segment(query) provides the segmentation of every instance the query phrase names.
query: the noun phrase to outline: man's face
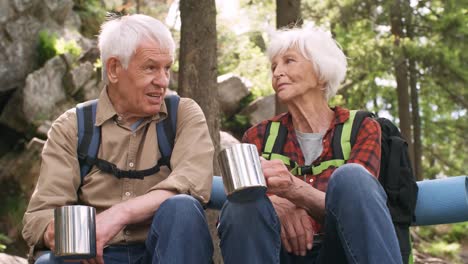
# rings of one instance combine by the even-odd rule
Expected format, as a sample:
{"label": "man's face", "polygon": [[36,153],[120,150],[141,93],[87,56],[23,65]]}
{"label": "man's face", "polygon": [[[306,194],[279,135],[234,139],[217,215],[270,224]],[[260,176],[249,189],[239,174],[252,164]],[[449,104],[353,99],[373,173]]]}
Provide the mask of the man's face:
{"label": "man's face", "polygon": [[173,58],[169,51],[160,49],[158,42],[146,40],[141,42],[129,62],[127,69],[119,66],[116,72],[117,81],[109,87],[108,92],[112,102],[118,113],[130,119],[146,117],[154,115],[159,112],[167,88],[169,84],[169,74],[170,68],[173,62]]}

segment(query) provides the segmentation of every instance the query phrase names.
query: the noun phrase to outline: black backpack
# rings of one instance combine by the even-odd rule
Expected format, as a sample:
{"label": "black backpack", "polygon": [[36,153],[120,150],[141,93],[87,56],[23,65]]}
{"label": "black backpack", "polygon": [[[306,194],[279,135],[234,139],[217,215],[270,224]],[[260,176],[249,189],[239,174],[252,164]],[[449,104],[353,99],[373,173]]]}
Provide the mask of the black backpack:
{"label": "black backpack", "polygon": [[97,99],[78,104],[76,108],[78,127],[78,147],[77,151],[80,168],[81,184],[84,178],[89,172],[93,166],[97,166],[100,170],[111,174],[118,178],[131,178],[142,179],[146,176],[152,175],[158,172],[161,166],[166,166],[170,169],[170,160],[174,144],[177,120],[177,113],[180,97],[176,95],[165,96],[165,102],[168,114],[167,118],[156,124],[156,128],[158,136],[158,143],[160,152],[162,156],[153,167],[145,170],[130,170],[128,171],[120,170],[116,165],[96,157],[99,149],[101,138],[101,128],[94,125],[96,120],[96,112],[98,101]]}
{"label": "black backpack", "polygon": [[315,166],[299,166],[296,162],[283,155],[283,148],[287,135],[287,129],[279,122],[270,121],[266,128],[266,132],[262,149],[262,156],[267,159],[279,159],[292,168],[291,173],[295,175],[300,175],[311,174],[316,175],[320,173],[331,166],[338,167],[346,163],[349,157],[352,148],[356,140],[359,129],[362,122],[367,116],[373,118],[379,123],[382,132],[381,145],[381,154],[380,175],[379,180],[385,191],[388,197],[387,203],[399,242],[400,249],[404,263],[413,263],[411,240],[410,238],[409,227],[414,219],[414,213],[417,199],[418,189],[411,165],[407,147],[407,142],[402,136],[399,130],[390,120],[383,118],[376,118],[374,114],[366,111],[361,111],[351,110],[350,117],[346,122],[335,127],[335,131],[332,141],[332,159]]}

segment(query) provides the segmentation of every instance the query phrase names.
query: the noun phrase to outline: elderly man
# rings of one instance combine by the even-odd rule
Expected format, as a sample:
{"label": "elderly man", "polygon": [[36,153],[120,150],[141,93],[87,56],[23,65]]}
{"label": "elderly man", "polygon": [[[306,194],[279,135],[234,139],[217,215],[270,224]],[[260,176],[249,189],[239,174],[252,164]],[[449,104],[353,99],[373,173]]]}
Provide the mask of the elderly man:
{"label": "elderly man", "polygon": [[[52,125],[42,155],[42,164],[38,182],[24,217],[23,236],[31,248],[30,256],[41,251],[55,250],[53,210],[59,206],[77,204],[96,207],[96,233],[97,255],[95,259],[81,260],[85,263],[211,263],[213,248],[202,205],[208,202],[211,188],[213,146],[209,134],[205,118],[199,106],[191,99],[181,98],[177,111],[175,142],[170,162],[171,171],[164,166],[157,172],[139,179],[128,177],[117,177],[95,166],[81,179],[77,152],[78,142],[77,116],[75,108],[64,113]],[[154,166],[161,156],[158,145],[157,123],[165,119],[168,113],[164,98],[169,82],[169,72],[174,59],[175,44],[170,32],[159,20],[143,15],[129,15],[105,22],[99,36],[99,45],[103,67],[103,77],[107,85],[98,98],[95,125],[102,131],[97,159],[113,164],[121,171],[146,171]],[[35,263],[62,263],[49,251]]]}

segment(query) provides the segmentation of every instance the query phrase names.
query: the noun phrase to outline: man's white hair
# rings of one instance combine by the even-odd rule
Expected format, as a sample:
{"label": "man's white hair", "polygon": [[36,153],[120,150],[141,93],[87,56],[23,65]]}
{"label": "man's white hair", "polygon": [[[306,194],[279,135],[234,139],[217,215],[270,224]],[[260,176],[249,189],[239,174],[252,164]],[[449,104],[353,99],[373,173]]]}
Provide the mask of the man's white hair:
{"label": "man's white hair", "polygon": [[321,29],[314,26],[308,26],[303,28],[281,29],[270,34],[270,43],[267,50],[267,54],[271,62],[274,57],[285,52],[291,48],[295,48],[307,59],[312,62],[317,75],[320,80],[325,82],[325,98],[328,100],[336,94],[340,83],[343,81],[346,75],[347,64],[345,56],[338,44],[331,36],[331,34]]}
{"label": "man's white hair", "polygon": [[158,20],[149,16],[137,14],[120,17],[116,19],[110,20],[102,24],[100,33],[98,38],[99,42],[98,44],[102,63],[102,75],[106,85],[108,82],[106,64],[107,60],[111,57],[117,57],[126,69],[130,60],[140,43],[145,40],[151,40],[155,41],[159,44],[162,51],[170,54],[174,58],[175,50],[175,44],[172,35],[166,26]]}

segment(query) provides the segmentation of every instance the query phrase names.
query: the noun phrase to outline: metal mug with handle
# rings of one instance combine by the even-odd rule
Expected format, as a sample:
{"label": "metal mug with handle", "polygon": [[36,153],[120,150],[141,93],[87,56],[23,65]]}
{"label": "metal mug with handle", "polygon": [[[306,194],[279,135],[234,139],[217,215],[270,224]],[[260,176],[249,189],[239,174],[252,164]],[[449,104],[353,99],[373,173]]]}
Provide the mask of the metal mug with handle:
{"label": "metal mug with handle", "polygon": [[236,144],[221,151],[218,157],[221,169],[224,186],[228,199],[236,198],[245,199],[255,198],[256,195],[266,193],[266,182],[263,173],[257,149],[255,145],[242,143],[244,144]]}
{"label": "metal mug with handle", "polygon": [[89,206],[75,205],[63,206],[54,210],[55,244],[55,256],[66,258],[81,259],[94,258],[96,255],[96,237],[95,208]]}

